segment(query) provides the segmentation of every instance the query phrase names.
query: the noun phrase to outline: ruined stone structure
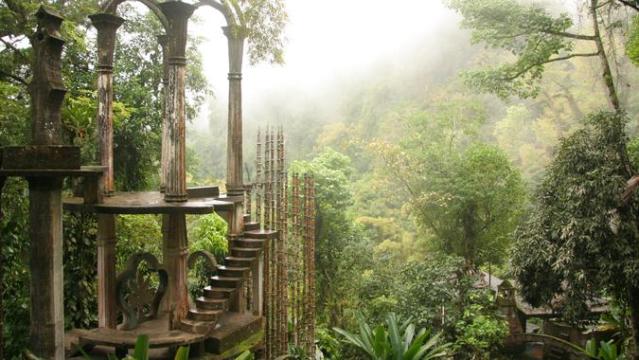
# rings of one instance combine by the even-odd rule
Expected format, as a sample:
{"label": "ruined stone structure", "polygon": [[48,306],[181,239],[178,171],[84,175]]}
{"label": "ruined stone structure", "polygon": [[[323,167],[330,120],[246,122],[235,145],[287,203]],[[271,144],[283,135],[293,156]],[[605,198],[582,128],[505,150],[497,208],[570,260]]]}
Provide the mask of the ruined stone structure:
{"label": "ruined stone structure", "polygon": [[[61,56],[64,43],[59,32],[63,17],[43,7],[37,12],[38,29],[34,46],[35,59],[31,86],[33,143],[27,146],[2,148],[0,160],[0,191],[7,176],[22,176],[29,181],[31,236],[31,350],[36,356],[56,360],[65,358],[65,336],[71,337],[72,349],[106,344],[121,356],[134,345],[138,334],[149,334],[151,347],[167,348],[171,354],[180,345],[191,345],[191,354],[225,352],[241,341],[262,330],[266,316],[266,349],[269,356],[286,353],[289,342],[312,350],[314,318],[314,185],[311,177],[292,178],[292,209],[288,205],[288,180],[285,169],[283,132],[269,132],[265,144],[268,165],[257,169],[266,181],[259,184],[254,196],[246,193],[242,173],[242,147],[241,102],[229,106],[229,132],[227,194],[220,194],[218,187],[186,188],[185,111],[186,50],[188,19],[201,4],[192,5],[178,1],[139,0],[158,18],[165,32],[157,37],[164,53],[163,122],[161,160],[161,188],[156,191],[131,193],[119,192],[115,188],[113,162],[113,79],[117,32],[125,20],[117,15],[118,6],[126,0],[108,0],[101,7],[101,13],[89,16],[97,32],[98,59],[96,64],[98,99],[96,120],[98,140],[97,166],[81,167],[79,148],[62,144],[60,111],[65,92],[61,75]],[[62,210],[96,213],[97,218],[98,328],[64,332],[62,241]],[[116,217],[120,214],[159,214],[163,220],[162,260],[148,253],[133,254],[122,273],[116,274]],[[211,254],[201,251],[189,254],[185,214],[206,214],[219,213],[229,224],[229,254],[220,265]],[[200,258],[214,274],[199,298],[190,299],[187,272]],[[82,178],[83,192],[71,198],[62,199],[63,178],[70,176]],[[230,92],[240,92],[241,68],[230,63]],[[225,28],[230,50],[241,61],[242,47],[236,34]],[[295,326],[295,335],[288,332],[289,318]],[[144,279],[148,276],[156,277],[155,283]],[[289,232],[293,245],[286,245]]]}

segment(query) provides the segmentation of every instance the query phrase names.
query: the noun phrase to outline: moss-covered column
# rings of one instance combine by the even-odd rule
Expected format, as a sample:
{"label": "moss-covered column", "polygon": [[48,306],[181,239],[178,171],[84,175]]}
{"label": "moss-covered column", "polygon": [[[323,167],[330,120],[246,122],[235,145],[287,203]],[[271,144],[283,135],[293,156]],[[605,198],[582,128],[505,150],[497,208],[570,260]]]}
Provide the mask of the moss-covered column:
{"label": "moss-covered column", "polygon": [[243,195],[244,191],[243,178],[243,143],[242,120],[242,90],[241,86],[244,43],[246,36],[246,29],[240,26],[228,26],[223,28],[224,33],[228,40],[229,68],[228,78],[229,84],[228,121],[227,148],[227,172],[226,181],[227,193],[231,195]]}
{"label": "moss-covered column", "polygon": [[[35,177],[28,179],[29,183],[31,252],[30,259],[31,284],[30,289],[31,304],[30,349],[36,356],[47,359],[64,359],[64,326],[63,281],[62,184],[62,177]],[[39,148],[42,154],[53,154],[60,150],[54,146],[62,144],[62,131],[60,110],[66,92],[61,75],[61,55],[64,44],[59,32],[63,19],[60,15],[41,7],[36,15],[38,19],[38,29],[31,40],[34,52],[33,78],[29,88],[32,101],[32,132],[33,148]]]}
{"label": "moss-covered column", "polygon": [[[167,67],[168,83],[165,90],[166,124],[167,128],[166,157],[165,201],[176,202],[188,200],[186,188],[185,129],[186,114],[185,110],[186,48],[188,19],[196,8],[191,5],[177,1],[167,1],[159,5],[168,20],[169,27],[167,31],[168,39],[168,48]],[[172,313],[171,323],[174,328],[179,327],[179,323],[186,315],[189,308],[187,282],[187,267],[188,247],[185,216],[183,213],[172,213],[164,217],[163,261],[169,275],[168,306]]]}
{"label": "moss-covered column", "polygon": [[[101,182],[100,189],[105,195],[111,195],[114,191],[113,146],[113,64],[117,29],[123,24],[124,19],[111,14],[102,13],[89,16],[97,31],[98,61],[96,68],[98,75],[97,85],[98,95],[98,105],[96,121],[98,134],[98,159],[100,164],[106,168]],[[116,293],[115,289],[116,281],[116,235],[115,216],[108,214],[98,214],[97,218],[98,228],[97,243],[98,291],[98,327],[115,328],[117,324]]]}
{"label": "moss-covered column", "polygon": [[191,5],[177,1],[167,1],[159,5],[169,23],[169,28],[167,34],[169,38],[167,63],[168,67],[168,85],[166,91],[165,105],[166,107],[168,140],[166,144],[167,148],[167,172],[165,193],[164,197],[166,201],[187,201],[186,180],[186,158],[185,129],[186,113],[185,109],[186,53],[187,32],[188,20],[195,8]]}
{"label": "moss-covered column", "polygon": [[162,94],[162,131],[161,154],[160,192],[165,192],[166,188],[166,182],[168,171],[168,152],[169,134],[168,130],[169,126],[169,118],[166,104],[169,74],[168,71],[168,46],[169,40],[168,35],[165,34],[156,36],[161,47],[163,63]]}

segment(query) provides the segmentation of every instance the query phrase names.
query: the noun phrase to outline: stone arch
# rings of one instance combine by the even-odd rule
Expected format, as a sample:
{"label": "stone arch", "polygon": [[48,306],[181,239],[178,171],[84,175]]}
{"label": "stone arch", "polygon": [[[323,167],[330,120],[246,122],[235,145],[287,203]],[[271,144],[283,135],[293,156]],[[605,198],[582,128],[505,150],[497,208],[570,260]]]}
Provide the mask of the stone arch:
{"label": "stone arch", "polygon": [[161,23],[166,32],[167,30],[168,32],[169,24],[168,20],[164,14],[161,10],[157,1],[153,0],[107,0],[102,4],[101,9],[104,12],[115,14],[118,6],[123,3],[127,1],[136,1],[145,5],[158,19]]}

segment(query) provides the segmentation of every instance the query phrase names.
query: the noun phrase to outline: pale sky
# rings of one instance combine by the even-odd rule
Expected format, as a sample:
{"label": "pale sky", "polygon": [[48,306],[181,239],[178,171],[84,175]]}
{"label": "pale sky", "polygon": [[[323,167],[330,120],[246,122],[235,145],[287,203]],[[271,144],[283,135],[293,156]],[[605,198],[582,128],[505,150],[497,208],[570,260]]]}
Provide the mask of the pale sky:
{"label": "pale sky", "polygon": [[[270,93],[286,91],[308,93],[330,85],[338,79],[363,71],[377,62],[390,59],[397,62],[410,61],[410,59],[392,59],[407,52],[405,48],[414,45],[416,40],[437,35],[438,27],[445,22],[457,21],[457,17],[438,0],[286,0],[289,22],[286,31],[285,64],[281,66],[265,64],[251,66],[247,57],[244,62],[243,101],[245,110],[250,111],[252,105]],[[226,103],[228,86],[226,78],[228,67],[226,40],[220,28],[224,23],[222,16],[213,9],[200,8],[196,14],[200,21],[190,24],[190,33],[204,38],[200,49],[204,60],[203,68],[217,100]],[[196,127],[206,126],[209,106],[204,106]]]}

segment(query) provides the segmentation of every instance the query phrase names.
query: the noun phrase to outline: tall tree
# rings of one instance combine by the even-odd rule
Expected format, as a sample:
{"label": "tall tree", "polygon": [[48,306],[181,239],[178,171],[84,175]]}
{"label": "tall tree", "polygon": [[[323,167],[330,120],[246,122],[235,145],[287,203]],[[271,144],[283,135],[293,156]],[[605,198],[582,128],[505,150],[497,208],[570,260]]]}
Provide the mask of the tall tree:
{"label": "tall tree", "polygon": [[[506,50],[514,55],[514,62],[501,65],[495,68],[469,72],[464,75],[468,83],[480,90],[494,93],[502,97],[516,95],[524,98],[537,96],[539,92],[539,82],[543,75],[546,65],[575,58],[595,57],[599,59],[602,71],[601,78],[607,90],[607,99],[612,109],[618,111],[622,108],[612,69],[610,56],[605,47],[605,32],[601,29],[603,15],[619,5],[612,1],[582,0],[589,17],[589,30],[582,32],[576,32],[572,16],[565,13],[555,16],[537,4],[528,5],[515,0],[449,0],[449,5],[463,16],[463,26],[472,29],[472,42],[483,42],[492,47]],[[578,43],[585,43],[585,47]]]}
{"label": "tall tree", "polygon": [[635,349],[634,359],[639,359],[639,220],[639,197],[629,185],[626,180],[636,173],[636,164],[631,163],[625,146],[627,139],[624,129],[627,119],[617,113],[602,112],[588,118],[585,128],[564,139],[536,194],[537,203],[526,223],[518,232],[512,258],[513,272],[521,286],[522,295],[534,306],[545,304],[553,306],[568,319],[577,320],[583,319],[587,309],[587,302],[598,296],[610,295],[630,307]]}
{"label": "tall tree", "polygon": [[471,270],[485,263],[498,263],[503,261],[523,206],[525,191],[519,172],[512,167],[505,153],[496,147],[481,143],[478,138],[477,131],[483,122],[482,107],[478,103],[449,101],[438,105],[429,110],[416,112],[408,122],[411,134],[397,146],[384,143],[373,145],[385,161],[389,174],[395,182],[400,184],[408,198],[416,222],[431,238],[432,245],[439,250],[463,257],[466,261],[466,269]]}

